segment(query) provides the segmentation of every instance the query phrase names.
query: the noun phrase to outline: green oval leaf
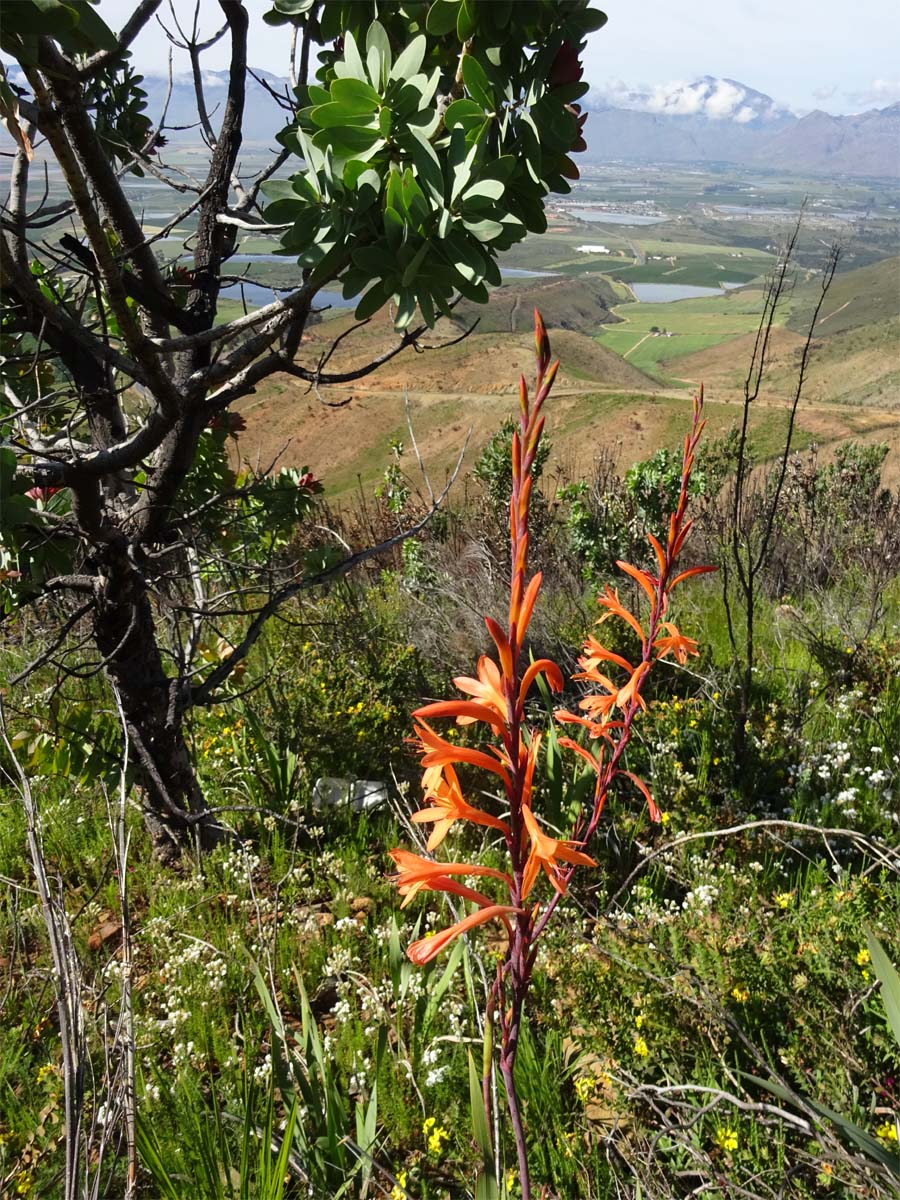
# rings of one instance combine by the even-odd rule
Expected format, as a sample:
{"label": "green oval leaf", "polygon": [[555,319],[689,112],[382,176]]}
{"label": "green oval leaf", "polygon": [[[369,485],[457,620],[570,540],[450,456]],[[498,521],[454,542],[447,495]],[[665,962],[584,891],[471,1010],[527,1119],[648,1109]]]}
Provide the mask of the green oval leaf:
{"label": "green oval leaf", "polygon": [[481,106],[482,110],[494,111],[496,104],[492,88],[483,69],[476,59],[470,54],[466,54],[462,61],[462,72],[464,84],[469,95]]}
{"label": "green oval leaf", "polygon": [[445,126],[451,130],[459,126],[467,130],[484,121],[484,111],[474,100],[465,98],[453,102],[449,105],[445,113]]}
{"label": "green oval leaf", "polygon": [[422,34],[418,34],[409,44],[398,57],[390,72],[390,80],[409,80],[418,73],[423,62],[427,45],[427,38]]}
{"label": "green oval leaf", "polygon": [[426,19],[426,31],[433,36],[441,37],[456,29],[459,4],[459,0],[435,0],[428,12]]}
{"label": "green oval leaf", "polygon": [[380,107],[382,100],[380,93],[364,81],[353,78],[334,79],[331,85],[330,91],[332,99],[355,112],[363,113],[371,112]]}

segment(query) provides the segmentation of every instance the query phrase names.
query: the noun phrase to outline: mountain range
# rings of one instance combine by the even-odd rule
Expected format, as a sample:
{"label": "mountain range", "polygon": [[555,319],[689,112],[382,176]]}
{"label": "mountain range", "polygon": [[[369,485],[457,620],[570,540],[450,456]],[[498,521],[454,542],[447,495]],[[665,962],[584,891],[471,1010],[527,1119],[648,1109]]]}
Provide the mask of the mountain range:
{"label": "mountain range", "polygon": [[584,135],[588,148],[583,157],[588,162],[623,160],[662,162],[729,163],[810,173],[876,177],[900,177],[900,103],[854,115],[836,116],[817,110],[798,118],[769,97],[733,80],[720,80],[708,76],[693,83],[645,92],[589,92],[584,105],[589,111]]}
{"label": "mountain range", "polygon": [[[625,160],[659,163],[733,164],[744,167],[765,167],[814,174],[900,178],[900,103],[854,115],[836,116],[818,110],[798,117],[770,97],[735,80],[706,76],[692,82],[659,86],[648,90],[629,90],[624,84],[602,91],[593,88],[581,103],[588,113],[585,135],[588,149],[577,158],[586,164]],[[290,119],[268,89],[285,94],[288,81],[257,67],[248,75],[244,144],[273,144],[275,134]],[[200,143],[193,80],[187,74],[174,76],[167,114],[168,138],[179,143]],[[203,80],[207,104],[214,126],[220,120],[228,79],[226,71],[204,71]],[[154,117],[162,111],[168,87],[168,77],[148,73],[144,78],[149,113]],[[19,83],[14,67],[9,77]]]}

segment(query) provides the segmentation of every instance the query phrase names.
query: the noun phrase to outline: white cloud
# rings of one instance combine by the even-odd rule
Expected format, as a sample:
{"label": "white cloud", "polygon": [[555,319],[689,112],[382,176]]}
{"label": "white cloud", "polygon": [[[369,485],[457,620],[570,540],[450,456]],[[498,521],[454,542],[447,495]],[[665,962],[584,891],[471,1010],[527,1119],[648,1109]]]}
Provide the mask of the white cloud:
{"label": "white cloud", "polygon": [[706,115],[713,119],[733,118],[736,112],[741,106],[746,94],[744,89],[725,81],[718,81],[715,85],[707,100],[706,107]]}
{"label": "white cloud", "polygon": [[759,111],[760,99],[753,100],[751,96],[741,85],[724,80],[707,78],[691,82],[677,80],[662,84],[633,88],[620,79],[610,80],[601,92],[607,102],[617,106],[669,116],[687,116],[702,115],[711,120],[730,120],[743,125],[761,115],[774,116],[779,110],[774,103],[765,106],[765,112]]}
{"label": "white cloud", "polygon": [[877,78],[864,90],[845,93],[847,99],[854,108],[863,109],[888,106],[900,100],[900,79],[893,80]]}

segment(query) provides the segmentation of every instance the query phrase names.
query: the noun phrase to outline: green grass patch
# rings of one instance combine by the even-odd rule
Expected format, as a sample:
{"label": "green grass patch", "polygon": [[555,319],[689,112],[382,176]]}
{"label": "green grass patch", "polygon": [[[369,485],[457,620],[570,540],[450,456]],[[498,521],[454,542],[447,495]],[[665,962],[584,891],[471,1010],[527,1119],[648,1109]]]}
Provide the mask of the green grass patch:
{"label": "green grass patch", "polygon": [[616,309],[616,314],[622,317],[623,324],[604,327],[597,336],[599,341],[623,356],[628,353],[628,362],[653,376],[669,381],[661,364],[686,355],[715,346],[751,331],[758,325],[761,294],[755,290],[659,304],[638,303]]}

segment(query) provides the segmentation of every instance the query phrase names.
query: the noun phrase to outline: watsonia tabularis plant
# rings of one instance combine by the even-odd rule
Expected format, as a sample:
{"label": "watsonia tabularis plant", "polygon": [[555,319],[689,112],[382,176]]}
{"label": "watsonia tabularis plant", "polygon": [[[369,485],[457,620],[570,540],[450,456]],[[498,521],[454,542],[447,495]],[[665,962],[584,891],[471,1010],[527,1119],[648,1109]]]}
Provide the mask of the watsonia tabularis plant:
{"label": "watsonia tabularis plant", "polygon": [[[592,802],[581,807],[567,840],[547,834],[533,805],[535,775],[541,756],[542,733],[526,723],[525,701],[539,675],[558,693],[564,688],[560,667],[546,658],[527,663],[522,648],[541,585],[540,571],[527,580],[532,471],[544,424],[543,408],[560,363],[551,361],[549,340],[538,312],[534,312],[537,367],[534,395],[530,398],[524,377],[519,382],[520,417],[511,444],[512,482],[509,525],[511,561],[510,603],[506,630],[490,617],[484,618],[498,657],[480,656],[475,677],[458,677],[453,682],[469,698],[428,704],[413,714],[424,767],[423,790],[428,806],[413,815],[413,822],[433,824],[426,850],[436,852],[455,821],[466,821],[498,831],[508,854],[507,871],[473,862],[440,861],[397,848],[389,853],[398,870],[393,877],[406,906],[419,891],[446,892],[473,903],[473,911],[457,923],[411,944],[406,953],[415,964],[426,964],[462,933],[491,920],[505,929],[507,945],[499,961],[487,1006],[488,1029],[499,1012],[499,1066],[504,1082],[517,1149],[523,1200],[530,1196],[525,1142],[513,1075],[522,1018],[540,938],[576,868],[598,865],[582,848],[594,834],[612,784],[621,775],[643,792],[654,822],[661,817],[647,786],[621,764],[637,715],[646,705],[641,693],[654,662],[672,654],[682,665],[698,646],[666,618],[670,594],[679,582],[712,567],[675,568],[690,529],[685,510],[694,455],[702,430],[702,390],[694,397],[692,426],[684,444],[680,494],[663,542],[650,535],[659,575],[620,561],[617,565],[643,590],[650,611],[643,620],[623,604],[616,590],[608,586],[597,602],[605,610],[598,624],[614,616],[628,624],[640,641],[640,658],[635,663],[604,647],[595,636],[587,639],[575,679],[597,685],[599,690],[580,701],[581,715],[562,709],[555,713],[557,722],[584,727],[591,749],[565,736],[556,741],[585,760],[595,775]],[[479,767],[501,781],[506,811],[496,816],[466,801],[454,765]],[[482,722],[493,735],[486,751],[450,743],[436,732],[428,721],[450,717],[461,725]],[[535,890],[542,870],[552,887],[548,895]],[[500,898],[460,881],[477,878]],[[620,684],[603,671],[622,673]]]}

